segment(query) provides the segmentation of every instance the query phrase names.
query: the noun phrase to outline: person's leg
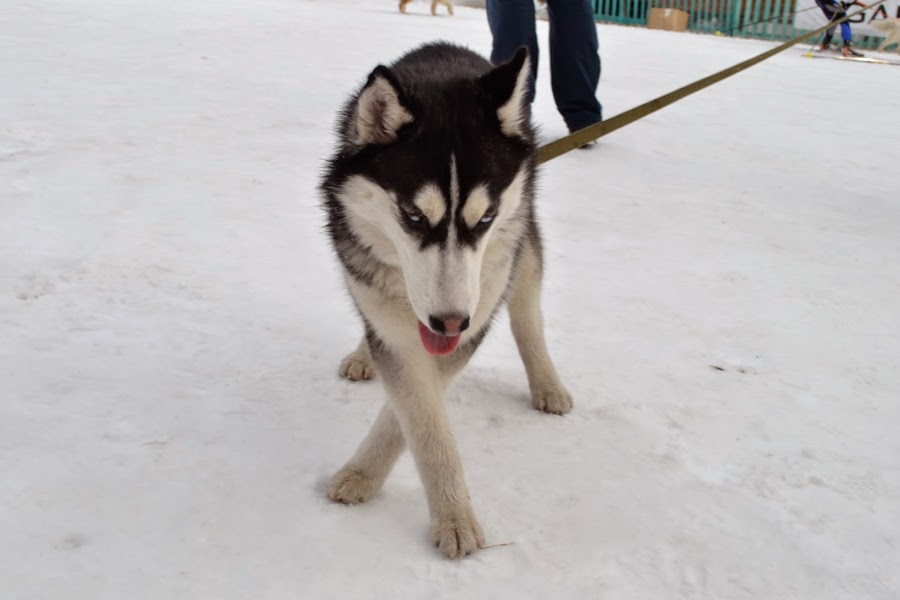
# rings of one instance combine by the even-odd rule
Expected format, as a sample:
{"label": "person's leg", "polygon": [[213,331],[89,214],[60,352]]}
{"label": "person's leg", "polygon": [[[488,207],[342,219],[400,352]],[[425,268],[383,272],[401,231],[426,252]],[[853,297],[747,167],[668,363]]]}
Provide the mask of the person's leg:
{"label": "person's leg", "polygon": [[535,23],[535,9],[533,0],[487,0],[486,4],[488,20],[493,39],[491,58],[491,62],[495,64],[501,64],[511,59],[519,48],[524,46],[528,48],[531,67],[531,76],[529,84],[528,101],[533,102],[534,98],[538,59],[538,48]]}
{"label": "person's leg", "polygon": [[[826,1],[827,0],[816,0],[816,4],[821,10],[826,18],[830,21],[836,20],[835,15],[835,9],[836,5]],[[820,47],[820,49],[824,50],[828,48],[832,42],[836,26],[834,26],[827,29]]]}
{"label": "person's leg", "polygon": [[849,45],[852,41],[852,32],[850,24],[847,20],[840,24],[842,38],[844,45]]}
{"label": "person's leg", "polygon": [[570,131],[575,131],[602,120],[602,107],[595,95],[601,72],[601,64],[595,20],[591,0],[548,0],[548,11],[550,27],[550,51],[551,83],[556,104]]}
{"label": "person's leg", "polygon": [[[840,24],[843,45],[842,52],[844,56],[853,57],[861,57],[863,55],[852,48],[852,29],[849,21],[845,21]],[[847,16],[846,11],[840,8],[835,8],[833,13],[832,22]]]}
{"label": "person's leg", "polygon": [[842,52],[844,56],[851,57],[862,57],[864,55],[856,50],[852,47],[852,31],[849,22],[845,22],[841,24],[841,29],[843,41],[843,45]]}

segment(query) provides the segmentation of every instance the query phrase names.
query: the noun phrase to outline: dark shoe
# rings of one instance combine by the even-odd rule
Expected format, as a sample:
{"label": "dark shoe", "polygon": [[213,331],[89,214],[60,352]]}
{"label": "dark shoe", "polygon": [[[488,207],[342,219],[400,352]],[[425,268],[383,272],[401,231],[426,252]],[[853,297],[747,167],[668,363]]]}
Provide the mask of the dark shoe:
{"label": "dark shoe", "polygon": [[845,43],[843,47],[842,52],[843,56],[848,57],[863,57],[864,55],[851,47],[850,43]]}
{"label": "dark shoe", "polygon": [[[578,147],[578,149],[588,149],[596,145],[597,140],[596,139],[587,142]],[[602,121],[602,117],[601,120],[593,123],[588,124],[581,128],[575,129],[570,128],[570,134],[574,133],[579,130],[593,125]]]}

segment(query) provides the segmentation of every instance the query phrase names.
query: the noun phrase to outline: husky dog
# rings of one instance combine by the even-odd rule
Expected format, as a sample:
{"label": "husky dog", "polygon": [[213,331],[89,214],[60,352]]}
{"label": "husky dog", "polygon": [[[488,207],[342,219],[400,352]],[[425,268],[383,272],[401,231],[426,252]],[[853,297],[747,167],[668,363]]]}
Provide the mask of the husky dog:
{"label": "husky dog", "polygon": [[[444,5],[449,15],[453,16],[453,3],[449,0],[431,0],[431,12],[435,17],[437,14],[437,5]],[[399,8],[400,12],[405,14],[407,5],[413,0],[399,0]]]}
{"label": "husky dog", "polygon": [[445,391],[479,346],[500,306],[507,302],[513,333],[526,370],[535,409],[562,415],[572,409],[572,399],[559,378],[545,345],[540,304],[542,249],[533,203],[537,147],[525,93],[529,71],[527,51],[522,47],[510,62],[496,67],[477,54],[451,44],[435,43],[413,50],[388,67],[378,65],[343,110],[338,125],[339,144],[321,184],[329,234],[366,332],[358,348],[343,361],[340,373],[351,380],[368,379],[378,371],[389,398],[358,450],[333,478],[328,494],[332,500],[351,504],[365,501],[379,490],[406,444],[411,450],[426,491],[433,541],[448,558],[463,556],[484,545],[483,531],[474,515],[457,447],[443,403]]}
{"label": "husky dog", "polygon": [[890,45],[898,45],[895,49],[900,54],[900,18],[885,18],[871,21],[871,26],[886,36],[879,46],[878,51],[885,51]]}

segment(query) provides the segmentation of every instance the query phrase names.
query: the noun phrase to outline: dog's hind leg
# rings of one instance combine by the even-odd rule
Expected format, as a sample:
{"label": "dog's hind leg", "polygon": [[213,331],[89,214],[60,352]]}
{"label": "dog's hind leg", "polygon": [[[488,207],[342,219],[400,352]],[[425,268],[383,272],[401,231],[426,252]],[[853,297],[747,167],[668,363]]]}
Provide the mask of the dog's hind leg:
{"label": "dog's hind leg", "polygon": [[332,500],[348,504],[355,504],[368,500],[381,488],[385,480],[405,446],[404,439],[394,412],[390,405],[386,403],[382,408],[374,424],[352,458],[333,476],[329,489],[329,496]]}
{"label": "dog's hind leg", "polygon": [[537,232],[534,232],[533,240],[527,243],[516,269],[508,303],[512,331],[527,374],[533,404],[536,409],[555,414],[565,414],[573,408],[572,397],[563,385],[548,352],[544,335],[540,302],[542,266],[538,251]]}
{"label": "dog's hind leg", "polygon": [[361,341],[356,350],[355,350],[344,358],[340,366],[339,373],[341,377],[348,379],[352,381],[367,380],[372,379],[375,375],[375,369],[366,337],[364,335]]}

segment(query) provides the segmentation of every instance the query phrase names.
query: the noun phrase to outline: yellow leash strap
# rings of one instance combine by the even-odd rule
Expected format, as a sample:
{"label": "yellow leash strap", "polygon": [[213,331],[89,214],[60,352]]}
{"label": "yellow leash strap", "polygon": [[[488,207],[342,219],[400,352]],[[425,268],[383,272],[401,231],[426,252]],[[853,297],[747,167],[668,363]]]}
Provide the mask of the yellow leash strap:
{"label": "yellow leash strap", "polygon": [[[544,163],[602,137],[690,95],[751,67],[812,37],[823,33],[827,30],[863,12],[864,8],[835,21],[831,21],[823,27],[803,34],[772,49],[659,97],[629,110],[610,119],[591,125],[538,148],[538,164]],[[874,8],[887,0],[878,0],[866,8]]]}

